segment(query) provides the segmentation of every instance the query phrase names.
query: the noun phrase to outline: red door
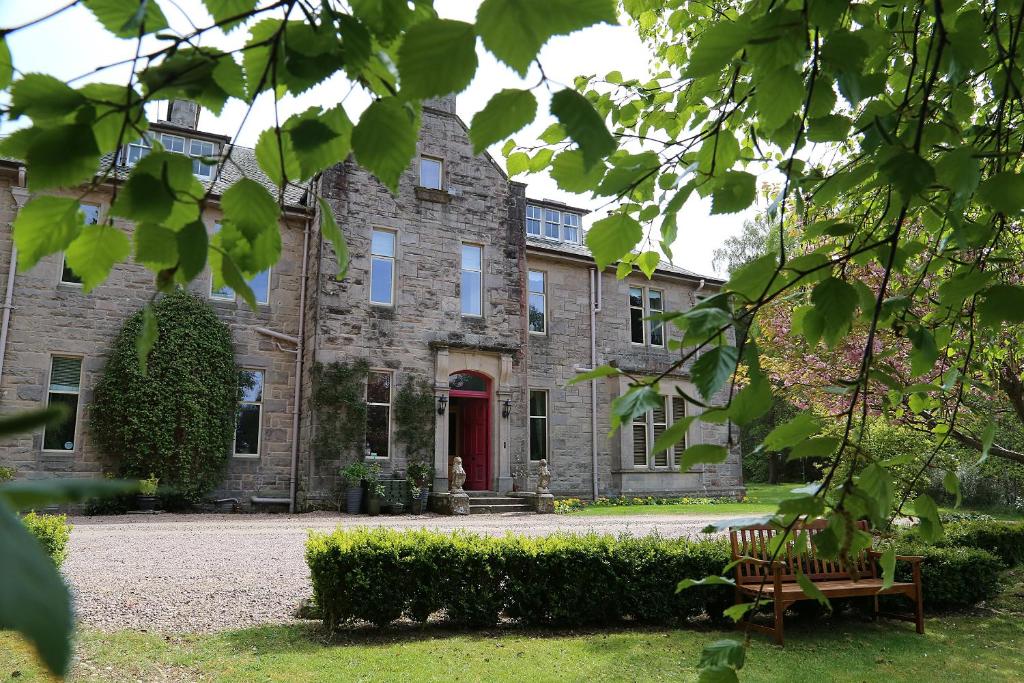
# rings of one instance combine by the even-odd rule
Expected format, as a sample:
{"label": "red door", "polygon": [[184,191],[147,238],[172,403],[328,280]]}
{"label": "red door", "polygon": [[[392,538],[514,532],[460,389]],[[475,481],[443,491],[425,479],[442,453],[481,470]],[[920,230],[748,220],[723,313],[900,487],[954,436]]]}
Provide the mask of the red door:
{"label": "red door", "polygon": [[462,422],[463,465],[467,475],[465,488],[469,490],[487,490],[489,482],[489,469],[488,446],[489,442],[488,415],[488,401],[484,399],[471,399],[463,398]]}

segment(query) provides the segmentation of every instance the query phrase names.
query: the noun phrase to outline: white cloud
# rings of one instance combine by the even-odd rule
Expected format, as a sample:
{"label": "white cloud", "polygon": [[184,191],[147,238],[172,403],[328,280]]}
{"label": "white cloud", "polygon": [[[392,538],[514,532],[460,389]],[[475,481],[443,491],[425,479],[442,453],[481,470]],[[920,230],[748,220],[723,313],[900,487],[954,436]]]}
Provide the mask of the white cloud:
{"label": "white cloud", "polygon": [[[17,70],[45,72],[67,81],[85,76],[73,84],[95,81],[120,82],[128,78],[127,64],[93,74],[95,68],[133,58],[135,42],[115,39],[102,29],[89,11],[79,5],[50,20],[8,37]],[[632,28],[621,26],[595,26],[572,35],[553,38],[541,51],[540,59],[550,83],[534,90],[539,102],[539,120],[514,137],[523,143],[533,141],[553,120],[547,112],[551,92],[571,84],[575,75],[621,71],[625,77],[645,77],[651,56]],[[679,213],[679,236],[673,247],[675,263],[698,272],[711,273],[711,253],[727,236],[738,232],[744,218],[753,213],[710,217],[710,201],[692,197]],[[491,94],[504,87],[532,87],[542,79],[535,65],[524,80],[480,47],[480,65],[475,79],[458,98],[458,113],[467,121],[485,105]],[[202,129],[235,136],[240,144],[252,146],[260,131],[274,124],[273,102],[267,94],[259,98],[239,132],[246,108],[240,101],[228,104],[218,117],[205,111],[200,120]],[[288,96],[278,103],[282,118],[315,105],[332,106],[342,99],[351,118],[356,119],[369,102],[366,95],[338,76],[298,97]],[[545,173],[519,178],[529,183],[529,196],[554,199],[595,211],[587,222],[604,214],[607,198],[594,199],[561,191]],[[64,0],[0,3],[0,26],[15,26],[64,5]],[[189,29],[189,21],[202,26],[211,20],[199,0],[177,0],[175,4],[161,3],[173,28],[184,31]],[[443,17],[472,21],[479,3],[472,0],[436,0],[437,9]],[[244,29],[225,35],[218,30],[205,36],[203,43],[223,49],[235,49],[245,41]],[[143,44],[143,51],[155,49],[159,42],[152,37]],[[4,121],[0,127],[6,133],[18,124]],[[490,150],[500,160],[499,145]],[[164,112],[152,110],[148,115],[157,117]]]}

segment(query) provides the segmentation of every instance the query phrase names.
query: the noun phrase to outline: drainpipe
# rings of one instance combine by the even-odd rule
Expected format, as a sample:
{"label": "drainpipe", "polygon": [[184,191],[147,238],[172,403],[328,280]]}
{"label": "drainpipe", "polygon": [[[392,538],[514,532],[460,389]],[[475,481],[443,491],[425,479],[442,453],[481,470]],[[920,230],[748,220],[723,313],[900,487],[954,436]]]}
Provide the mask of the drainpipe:
{"label": "drainpipe", "polygon": [[291,453],[289,504],[289,512],[293,514],[296,510],[300,412],[301,388],[302,380],[305,301],[310,223],[311,219],[307,218],[304,227],[298,325],[298,336],[292,336],[262,327],[253,328],[256,332],[282,342],[294,345],[294,349],[287,349],[278,344],[280,350],[295,354],[295,380]]}
{"label": "drainpipe", "polygon": [[[0,325],[0,378],[2,378],[11,313],[18,255],[18,251],[14,242],[12,229],[11,236],[12,245],[3,306],[2,321]],[[26,177],[24,166],[19,166],[18,171],[17,188],[24,192]],[[18,200],[18,192],[13,192],[19,213],[24,202]]]}
{"label": "drainpipe", "polygon": [[[596,314],[601,311],[601,282],[600,273],[594,268],[590,268],[590,369],[597,368],[596,331]],[[597,378],[591,381],[591,428],[592,450],[592,479],[593,499],[597,500],[599,493],[598,466],[598,394]]]}
{"label": "drainpipe", "polygon": [[[700,477],[700,481],[702,490],[705,494],[707,492],[706,471],[707,464],[701,464]],[[706,281],[703,277],[694,291],[694,301],[695,305],[697,302],[696,298],[698,293],[703,289],[706,283]]]}

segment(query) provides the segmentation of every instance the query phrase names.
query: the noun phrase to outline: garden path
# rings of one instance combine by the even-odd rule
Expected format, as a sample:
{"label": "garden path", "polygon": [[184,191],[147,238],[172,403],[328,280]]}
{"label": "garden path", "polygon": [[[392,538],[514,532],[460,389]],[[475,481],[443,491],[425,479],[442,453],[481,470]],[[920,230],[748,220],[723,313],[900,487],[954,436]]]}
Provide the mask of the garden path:
{"label": "garden path", "polygon": [[498,535],[508,532],[539,535],[560,531],[698,537],[705,523],[716,516],[583,517],[513,513],[455,517],[431,515],[367,517],[325,513],[301,514],[103,516],[74,518],[69,556],[62,569],[73,589],[78,619],[103,630],[137,629],[173,632],[202,632],[292,621],[297,604],[312,593],[302,551],[308,529],[332,530],[336,527],[377,526],[406,529],[463,530]]}

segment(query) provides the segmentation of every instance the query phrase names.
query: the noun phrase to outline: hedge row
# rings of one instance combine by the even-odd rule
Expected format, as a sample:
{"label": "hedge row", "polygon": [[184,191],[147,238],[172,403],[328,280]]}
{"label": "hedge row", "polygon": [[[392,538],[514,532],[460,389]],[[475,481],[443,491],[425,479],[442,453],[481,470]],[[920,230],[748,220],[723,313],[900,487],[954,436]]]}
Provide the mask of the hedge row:
{"label": "hedge row", "polygon": [[[921,566],[925,610],[945,610],[965,608],[996,596],[999,590],[998,583],[1000,574],[1004,567],[1003,562],[998,557],[987,551],[971,547],[926,545],[906,542],[898,544],[899,554],[922,555],[926,557]],[[896,580],[901,581],[911,581],[913,568],[907,563],[897,561]]]}
{"label": "hedge row", "polygon": [[23,523],[32,535],[36,537],[56,566],[60,568],[67,555],[67,545],[70,537],[71,525],[67,523],[66,515],[38,515],[34,511],[20,517]]}
{"label": "hedge row", "polygon": [[996,555],[1008,566],[1024,565],[1024,523],[989,521],[963,521],[945,525],[945,536],[939,541],[939,545],[948,546],[959,546],[982,549]]}
{"label": "hedge row", "polygon": [[366,620],[381,627],[402,616],[421,622],[441,611],[451,623],[477,627],[495,624],[502,615],[524,624],[603,625],[627,619],[650,624],[675,624],[705,613],[717,619],[732,600],[732,590],[726,586],[703,586],[678,593],[674,592],[679,579],[719,574],[730,558],[727,546],[719,541],[670,540],[654,537],[626,538],[562,535],[533,538],[510,536],[495,538],[464,533],[444,534],[426,531],[399,532],[383,529],[312,533],[305,549],[311,573],[315,600],[328,627],[354,620]]}

